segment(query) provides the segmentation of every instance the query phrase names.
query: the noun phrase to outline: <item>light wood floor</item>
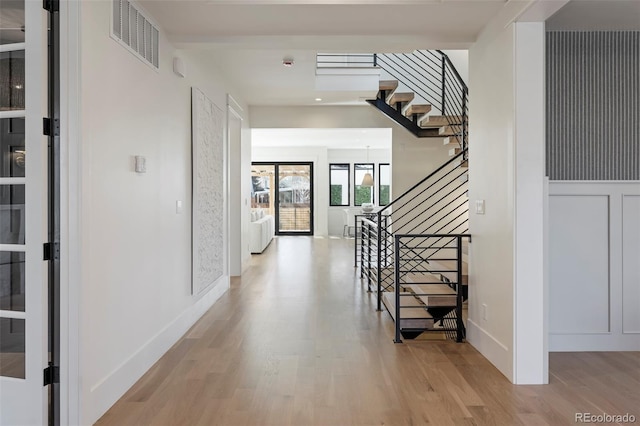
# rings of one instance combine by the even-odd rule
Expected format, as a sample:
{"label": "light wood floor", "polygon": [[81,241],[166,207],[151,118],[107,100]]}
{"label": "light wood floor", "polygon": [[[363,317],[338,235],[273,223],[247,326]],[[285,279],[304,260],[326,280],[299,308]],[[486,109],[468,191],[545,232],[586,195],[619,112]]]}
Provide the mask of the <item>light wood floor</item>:
{"label": "light wood floor", "polygon": [[640,353],[558,353],[551,356],[551,384],[543,386],[514,386],[470,345],[444,341],[415,341],[397,345],[392,342],[392,323],[387,312],[375,312],[373,298],[360,283],[352,264],[352,240],[321,239],[309,237],[278,237],[263,254],[252,258],[252,266],[193,328],[96,423],[100,425],[464,425],[574,425],[575,412],[620,414],[633,413],[640,423]]}

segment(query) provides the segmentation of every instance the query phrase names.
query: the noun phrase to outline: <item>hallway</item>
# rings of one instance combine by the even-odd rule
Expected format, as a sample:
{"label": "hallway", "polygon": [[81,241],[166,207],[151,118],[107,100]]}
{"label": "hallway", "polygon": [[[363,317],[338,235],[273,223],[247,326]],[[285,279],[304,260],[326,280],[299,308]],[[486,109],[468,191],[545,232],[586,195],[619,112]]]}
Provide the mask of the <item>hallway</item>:
{"label": "hallway", "polygon": [[98,425],[416,425],[555,425],[574,424],[575,412],[619,414],[631,413],[640,419],[640,353],[608,353],[552,354],[550,386],[514,386],[469,344],[425,340],[393,344],[392,322],[387,312],[375,312],[375,299],[360,282],[353,267],[353,240],[300,237],[277,237],[262,255],[252,256],[252,266],[241,278],[232,280],[231,288],[176,345],[155,364],[99,421]]}

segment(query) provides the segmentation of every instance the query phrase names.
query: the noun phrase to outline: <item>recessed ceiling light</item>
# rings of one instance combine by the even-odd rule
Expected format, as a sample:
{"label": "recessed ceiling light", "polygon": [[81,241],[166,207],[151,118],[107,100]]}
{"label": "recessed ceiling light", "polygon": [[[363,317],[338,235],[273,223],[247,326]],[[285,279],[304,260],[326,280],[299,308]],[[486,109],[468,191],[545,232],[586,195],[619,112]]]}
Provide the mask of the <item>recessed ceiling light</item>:
{"label": "recessed ceiling light", "polygon": [[322,101],[322,98],[315,98],[315,101],[319,102]]}

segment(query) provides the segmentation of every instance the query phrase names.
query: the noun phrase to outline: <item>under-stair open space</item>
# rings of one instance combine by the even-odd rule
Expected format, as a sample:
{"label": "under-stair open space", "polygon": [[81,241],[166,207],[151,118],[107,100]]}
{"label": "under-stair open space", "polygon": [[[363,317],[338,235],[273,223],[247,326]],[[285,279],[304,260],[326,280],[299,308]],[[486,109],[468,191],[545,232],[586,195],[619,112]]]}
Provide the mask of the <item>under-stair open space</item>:
{"label": "under-stair open space", "polygon": [[550,360],[550,385],[514,386],[471,345],[448,340],[406,340],[401,344],[393,344],[394,324],[387,311],[376,311],[375,293],[369,293],[353,264],[353,239],[301,237],[277,237],[261,256],[253,256],[251,266],[212,307],[99,421],[98,425],[416,425],[574,425],[576,413],[632,414],[640,419],[640,353],[553,353]]}

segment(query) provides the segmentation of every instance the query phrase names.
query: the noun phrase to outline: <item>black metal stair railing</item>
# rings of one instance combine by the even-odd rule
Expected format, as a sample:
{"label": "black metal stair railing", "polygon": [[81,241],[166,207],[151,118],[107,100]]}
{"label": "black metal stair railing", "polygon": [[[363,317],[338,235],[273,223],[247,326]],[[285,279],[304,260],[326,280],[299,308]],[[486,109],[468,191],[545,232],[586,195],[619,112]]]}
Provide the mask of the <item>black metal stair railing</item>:
{"label": "black metal stair railing", "polygon": [[[361,220],[360,245],[360,277],[366,280],[369,291],[376,291],[378,310],[382,310],[384,305],[389,311],[400,308],[397,303],[394,308],[383,302],[390,293],[399,292],[403,284],[402,279],[410,275],[414,277],[425,273],[438,276],[437,283],[445,283],[462,295],[459,303],[444,311],[426,308],[434,322],[439,321],[440,326],[434,329],[450,333],[454,320],[456,332],[449,336],[457,340],[464,335],[464,325],[458,321],[461,305],[467,294],[466,283],[461,276],[463,242],[459,236],[468,236],[468,169],[460,166],[467,153],[465,149],[435,170],[403,194],[369,218]],[[403,335],[419,334],[416,327],[412,329],[396,320],[398,327],[403,327]],[[453,261],[457,262],[452,268],[436,266],[436,262]],[[460,249],[453,258],[449,253],[453,248]],[[402,239],[401,251],[397,245],[397,239],[400,235]],[[408,297],[412,295],[403,291],[400,298]],[[398,312],[396,318],[402,318],[402,312]]]}
{"label": "black metal stair railing", "polygon": [[[380,90],[377,98],[367,101],[418,137],[443,137],[440,128],[447,127],[446,135],[454,137],[461,149],[466,149],[468,145],[468,88],[448,56],[440,50],[417,50],[411,53],[317,53],[316,58],[317,70],[331,68],[379,68],[391,78],[398,81],[400,90],[410,90],[419,98],[431,106],[430,116],[438,115],[443,117],[439,125],[421,124],[421,120],[425,119],[425,114],[413,114],[409,117],[404,115],[403,110],[408,103],[387,104],[387,97],[390,93],[386,90]],[[414,100],[414,104],[419,102]]]}
{"label": "black metal stair railing", "polygon": [[[394,309],[395,331],[394,342],[402,343],[401,335],[410,338],[423,332],[434,331],[443,332],[450,338],[460,342],[466,337],[466,330],[463,320],[463,304],[465,297],[462,269],[463,257],[462,252],[463,240],[472,238],[469,234],[395,234],[394,239],[395,266],[394,271],[393,296],[395,300],[392,304]],[[432,267],[427,259],[435,252],[441,252],[440,261],[454,262],[453,268]],[[455,276],[443,283],[435,274],[455,272]],[[416,269],[416,264],[422,265]],[[412,299],[413,303],[406,303]],[[442,244],[443,239],[447,244]]]}
{"label": "black metal stair railing", "polygon": [[[379,53],[374,56],[374,63],[402,85],[433,107],[430,115],[440,114],[449,128],[448,134],[455,136],[461,149],[465,149],[468,145],[468,88],[448,56],[440,50],[418,50],[411,53]],[[397,113],[391,113],[392,107],[386,103],[386,91],[381,91],[377,99],[369,102],[380,109],[400,124],[420,137],[429,136],[437,136],[441,133],[432,134],[431,129],[421,127],[419,121],[420,115],[416,114],[411,117],[405,117],[399,109],[407,105],[396,105]]]}

